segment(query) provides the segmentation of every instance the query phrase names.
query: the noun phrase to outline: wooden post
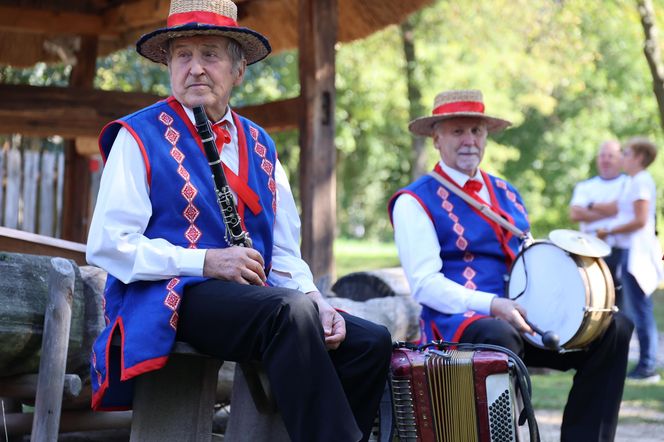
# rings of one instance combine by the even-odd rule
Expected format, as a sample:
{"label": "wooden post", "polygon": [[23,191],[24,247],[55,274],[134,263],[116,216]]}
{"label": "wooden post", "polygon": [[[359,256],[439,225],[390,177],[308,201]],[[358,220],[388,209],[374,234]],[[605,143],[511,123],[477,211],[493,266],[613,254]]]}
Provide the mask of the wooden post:
{"label": "wooden post", "polygon": [[[65,165],[63,222],[62,237],[67,240],[84,243],[86,242],[90,213],[90,174],[88,166],[88,159],[77,152],[75,146],[75,139],[65,140]],[[77,55],[77,63],[72,70],[70,80],[70,86],[86,87],[92,90],[94,78],[96,73],[97,37],[83,36],[81,40],[81,48]]]}
{"label": "wooden post", "polygon": [[31,438],[31,442],[57,440],[65,375],[66,360],[71,319],[71,309],[74,292],[74,269],[70,262],[61,258],[52,258],[49,276],[49,298],[45,314],[43,336],[33,423]]}
{"label": "wooden post", "polygon": [[329,287],[334,275],[333,244],[336,222],[336,178],[335,174],[336,150],[334,142],[335,128],[334,116],[335,108],[335,45],[337,38],[338,11],[337,0],[299,0],[299,67],[302,109],[300,127],[300,144],[301,150],[300,173],[300,186],[302,217],[302,253],[305,260],[309,263],[315,279],[324,291]]}

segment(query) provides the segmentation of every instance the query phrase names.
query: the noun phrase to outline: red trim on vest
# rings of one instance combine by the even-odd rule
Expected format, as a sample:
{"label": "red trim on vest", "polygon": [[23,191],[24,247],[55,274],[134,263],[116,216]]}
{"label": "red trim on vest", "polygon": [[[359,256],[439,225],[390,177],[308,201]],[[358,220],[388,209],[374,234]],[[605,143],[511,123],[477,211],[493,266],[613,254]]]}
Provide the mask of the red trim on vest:
{"label": "red trim on vest", "polygon": [[189,11],[191,12],[175,13],[169,16],[167,20],[167,26],[172,27],[184,25],[190,23],[197,23],[205,25],[212,25],[228,27],[238,27],[237,22],[231,18],[216,13],[205,11]]}
{"label": "red trim on vest", "polygon": [[452,342],[459,342],[460,339],[463,333],[469,325],[478,320],[484,318],[488,317],[488,315],[474,313],[474,315],[463,321],[457,328],[452,338]]}
{"label": "red trim on vest", "polygon": [[[514,219],[510,214],[503,210],[498,202],[492,182],[488,176],[484,171],[480,171],[482,175],[490,196],[491,207],[497,210],[502,217],[512,224],[515,225]],[[510,268],[516,256],[513,250],[509,246],[509,242],[513,236],[512,232],[499,227],[497,232],[502,236],[501,244],[506,257],[506,263],[508,268]]]}
{"label": "red trim on vest", "polygon": [[418,195],[411,191],[407,190],[400,190],[393,195],[388,203],[388,207],[392,206],[392,210],[389,211],[389,215],[391,224],[393,225],[393,204],[395,203],[397,198],[403,194],[407,194],[413,197],[422,207],[430,219],[433,224],[434,222],[433,217],[428,208],[421,199]]}
{"label": "red trim on vest", "polygon": [[483,103],[479,102],[464,101],[455,102],[449,103],[444,104],[435,108],[432,113],[434,115],[444,115],[450,113],[467,112],[471,112],[484,113],[485,107]]}
{"label": "red trim on vest", "polygon": [[152,186],[151,185],[151,168],[147,154],[144,145],[142,141],[138,136],[136,132],[125,122],[121,120],[116,120],[106,124],[100,133],[99,145],[100,150],[104,164],[106,163],[107,159],[102,148],[101,143],[101,138],[103,134],[110,126],[115,124],[119,124],[126,129],[132,136],[135,140],[141,152],[146,170],[146,176],[148,187]]}
{"label": "red trim on vest", "polygon": [[[120,330],[121,340],[122,340],[120,354],[123,359],[123,353],[122,349],[124,341],[124,330],[121,318],[119,315],[109,333],[106,345],[105,354],[106,370],[104,382],[99,387],[96,393],[92,395],[91,406],[93,410],[107,410],[107,408],[102,408],[100,407],[102,399],[109,385],[110,373],[110,349],[113,336],[115,332],[115,328],[119,326]],[[118,409],[129,409],[120,407],[112,407]],[[122,372],[122,368],[123,360],[120,367]],[[108,411],[112,411],[110,407]]]}

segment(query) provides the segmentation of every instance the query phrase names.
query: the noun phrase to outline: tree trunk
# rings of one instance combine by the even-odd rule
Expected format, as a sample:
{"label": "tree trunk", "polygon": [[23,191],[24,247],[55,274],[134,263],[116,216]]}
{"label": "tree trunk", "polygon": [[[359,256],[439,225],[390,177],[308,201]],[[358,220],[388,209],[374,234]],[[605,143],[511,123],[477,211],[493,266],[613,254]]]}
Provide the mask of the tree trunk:
{"label": "tree trunk", "polygon": [[650,69],[653,80],[653,89],[658,105],[660,116],[660,124],[664,129],[664,66],[662,65],[661,52],[658,39],[658,30],[656,26],[654,8],[651,0],[637,0],[638,9],[644,31],[644,53]]}
{"label": "tree trunk", "polygon": [[[412,17],[402,23],[400,27],[403,44],[406,67],[406,73],[407,89],[409,105],[409,121],[424,115],[425,110],[421,103],[421,92],[417,81],[415,77],[416,65],[416,57],[414,41],[414,26],[412,22]],[[425,138],[413,134],[411,143],[412,149],[411,175],[413,179],[417,179],[425,172],[427,156],[425,150]]]}

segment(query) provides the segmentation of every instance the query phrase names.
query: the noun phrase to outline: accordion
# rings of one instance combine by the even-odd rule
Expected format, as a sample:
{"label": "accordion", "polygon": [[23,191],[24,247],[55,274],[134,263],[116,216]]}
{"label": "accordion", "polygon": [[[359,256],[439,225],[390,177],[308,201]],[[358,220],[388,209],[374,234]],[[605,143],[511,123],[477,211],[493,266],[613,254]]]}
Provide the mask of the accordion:
{"label": "accordion", "polygon": [[513,362],[507,354],[498,351],[449,349],[439,346],[435,348],[395,348],[392,356],[390,374],[390,386],[392,398],[394,429],[400,441],[434,442],[481,441],[515,441],[519,439],[517,432],[517,406]]}

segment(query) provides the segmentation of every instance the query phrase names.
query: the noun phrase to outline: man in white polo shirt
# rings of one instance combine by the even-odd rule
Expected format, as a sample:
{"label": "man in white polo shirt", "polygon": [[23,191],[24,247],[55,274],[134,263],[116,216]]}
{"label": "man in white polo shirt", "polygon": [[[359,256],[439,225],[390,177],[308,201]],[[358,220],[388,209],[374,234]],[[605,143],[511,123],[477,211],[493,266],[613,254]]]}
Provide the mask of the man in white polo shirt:
{"label": "man in white polo shirt", "polygon": [[[616,201],[629,177],[621,173],[622,161],[621,144],[615,140],[607,140],[600,144],[596,161],[598,171],[598,175],[579,183],[575,186],[570,204],[570,218],[574,221],[579,222],[579,229],[584,233],[595,234],[599,229],[608,227],[615,221],[615,216],[609,217],[594,209],[594,205],[598,203]],[[612,254],[604,258],[612,274],[616,288],[616,304],[622,308],[622,291],[619,283],[620,279],[618,261],[618,255],[614,249],[615,243],[613,236],[609,235],[604,239],[612,248]]]}

